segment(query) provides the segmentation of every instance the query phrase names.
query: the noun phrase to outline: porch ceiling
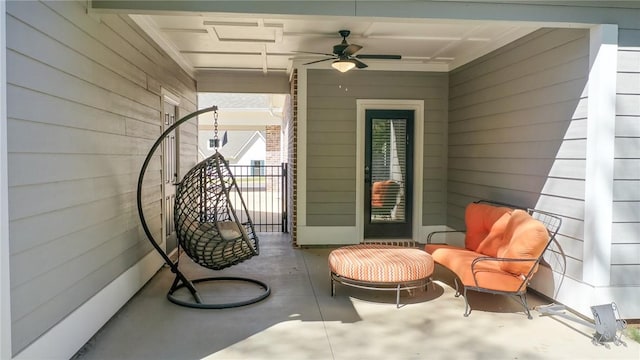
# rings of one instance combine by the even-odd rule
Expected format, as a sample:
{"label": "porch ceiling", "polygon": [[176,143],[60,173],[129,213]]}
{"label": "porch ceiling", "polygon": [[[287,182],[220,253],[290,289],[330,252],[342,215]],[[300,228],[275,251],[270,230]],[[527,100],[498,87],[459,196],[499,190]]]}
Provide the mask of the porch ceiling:
{"label": "porch ceiling", "polygon": [[[250,14],[182,13],[174,15],[157,14],[139,15],[129,15],[190,74],[206,70],[251,70],[265,73],[290,71],[295,61],[301,64],[327,57],[300,53],[307,52],[332,53],[332,46],[341,42],[338,30],[347,29],[352,32],[347,41],[364,46],[357,55],[372,54],[397,54],[402,56],[402,60],[363,60],[373,69],[394,69],[448,71],[466,63],[540,28],[530,23],[520,23],[492,21],[405,19],[293,15],[270,16]],[[315,66],[329,67],[332,61],[325,61]]]}

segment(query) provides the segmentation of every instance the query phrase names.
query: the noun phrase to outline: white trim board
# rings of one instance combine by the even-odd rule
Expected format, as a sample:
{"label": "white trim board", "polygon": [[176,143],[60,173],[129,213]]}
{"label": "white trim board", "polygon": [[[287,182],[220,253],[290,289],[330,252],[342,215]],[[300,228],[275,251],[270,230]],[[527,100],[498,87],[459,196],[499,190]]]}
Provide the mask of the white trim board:
{"label": "white trim board", "polygon": [[10,295],[10,270],[9,261],[10,259],[8,226],[9,222],[8,199],[7,131],[6,90],[7,81],[6,74],[6,31],[6,1],[0,1],[0,45],[0,359],[9,359],[11,355],[11,318]]}
{"label": "white trim board", "polygon": [[[297,100],[298,104],[297,135],[297,161],[296,165],[297,171],[297,188],[296,192],[297,198],[297,227],[301,228],[307,225],[307,209],[306,197],[307,189],[306,185],[307,177],[307,170],[306,166],[307,158],[307,69],[301,67],[298,71],[298,84],[297,89],[298,93]],[[298,243],[300,243],[301,235],[298,231]]]}
{"label": "white trim board", "polygon": [[[171,91],[164,87],[161,87],[162,100],[163,102],[167,102],[175,106],[180,106],[180,97]],[[160,121],[163,121],[162,117]],[[163,106],[163,104],[160,105]]]}
{"label": "white trim board", "polygon": [[420,239],[422,226],[423,178],[424,124],[424,100],[395,100],[373,99],[357,99],[357,104],[356,175],[356,226],[358,233],[358,243],[364,239],[364,185],[364,178],[365,156],[364,152],[365,136],[365,116],[366,110],[378,109],[385,110],[414,110],[414,158],[413,193],[412,222],[413,226],[412,235],[412,239]]}
{"label": "white trim board", "polygon": [[[358,233],[358,228],[354,226],[299,226],[298,229],[299,236],[298,245],[304,246],[323,245],[352,245],[362,242],[362,233]],[[454,230],[444,225],[431,225],[429,226],[418,226],[418,237],[412,238],[417,242],[422,244],[426,243],[426,238],[429,233],[435,231],[447,231]],[[456,245],[460,243],[459,237],[448,235],[438,239],[440,240],[444,239],[447,243]],[[464,243],[464,239],[462,236],[462,246]]]}
{"label": "white trim board", "polygon": [[590,30],[590,68],[587,89],[588,100],[587,123],[584,232],[584,253],[583,278],[586,283],[596,286],[605,286],[610,285],[613,211],[613,188],[615,151],[616,87],[617,74],[618,30],[617,25],[597,25]]}
{"label": "white trim board", "polygon": [[[144,15],[129,14],[129,16],[139,27],[167,52],[167,53],[190,77],[195,78],[195,71],[193,67],[184,57],[180,52],[180,50],[174,47],[171,41],[167,40],[162,33],[158,31],[158,27],[150,16]],[[89,13],[95,14],[92,6],[89,6]]]}
{"label": "white trim board", "polygon": [[165,263],[154,249],[150,253],[108,285],[29,346],[18,354],[14,359],[69,359],[146,283],[158,270]]}

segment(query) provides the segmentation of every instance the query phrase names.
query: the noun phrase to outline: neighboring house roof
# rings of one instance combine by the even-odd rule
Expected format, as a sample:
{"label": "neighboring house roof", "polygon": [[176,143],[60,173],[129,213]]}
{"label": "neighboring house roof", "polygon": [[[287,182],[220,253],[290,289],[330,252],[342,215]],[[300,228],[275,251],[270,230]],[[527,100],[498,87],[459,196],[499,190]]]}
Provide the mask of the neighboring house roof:
{"label": "neighboring house roof", "polygon": [[226,159],[238,159],[258,140],[266,141],[265,136],[262,131],[227,131],[227,143],[218,150]]}

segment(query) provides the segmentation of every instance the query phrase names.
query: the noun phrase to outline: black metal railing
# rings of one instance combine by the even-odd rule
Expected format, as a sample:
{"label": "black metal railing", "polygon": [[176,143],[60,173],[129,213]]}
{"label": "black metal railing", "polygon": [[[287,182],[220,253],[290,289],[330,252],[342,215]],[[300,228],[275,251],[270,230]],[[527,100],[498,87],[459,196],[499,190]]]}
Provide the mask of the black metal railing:
{"label": "black metal railing", "polygon": [[[234,176],[253,222],[256,232],[288,232],[287,223],[287,164],[283,163],[280,165],[229,165],[230,169]],[[240,198],[232,195],[230,199],[234,207],[239,207]],[[242,222],[247,219],[241,219]]]}

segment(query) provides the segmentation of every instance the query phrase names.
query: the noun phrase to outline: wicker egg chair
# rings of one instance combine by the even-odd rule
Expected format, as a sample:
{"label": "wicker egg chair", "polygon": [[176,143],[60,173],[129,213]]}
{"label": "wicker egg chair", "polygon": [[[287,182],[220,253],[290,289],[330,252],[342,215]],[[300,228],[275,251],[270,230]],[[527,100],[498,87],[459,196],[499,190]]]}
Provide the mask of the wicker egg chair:
{"label": "wicker egg chair", "polygon": [[[219,270],[232,266],[259,254],[259,241],[242,195],[225,159],[216,149],[215,153],[192,168],[177,186],[176,193],[174,223],[179,246],[189,258],[199,265],[214,270]],[[196,116],[214,111],[215,126],[217,130],[217,107],[213,106],[187,115],[166,130],[153,145],[144,162],[138,180],[137,197],[138,213],[145,233],[155,249],[159,252],[176,277],[167,295],[170,301],[179,305],[197,308],[225,308],[243,306],[263,300],[270,294],[270,287],[261,281],[242,277],[211,277],[189,280],[178,268],[179,261],[173,262],[152,235],[145,219],[142,207],[142,184],[146,170],[154,153],[166,136],[183,123]],[[194,284],[214,281],[236,281],[252,283],[259,286],[262,290],[259,295],[249,299],[230,303],[206,303]],[[184,287],[192,294],[193,302],[177,296],[176,291]],[[233,206],[232,196],[238,199],[241,208],[237,209]]]}

